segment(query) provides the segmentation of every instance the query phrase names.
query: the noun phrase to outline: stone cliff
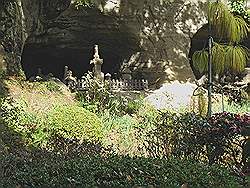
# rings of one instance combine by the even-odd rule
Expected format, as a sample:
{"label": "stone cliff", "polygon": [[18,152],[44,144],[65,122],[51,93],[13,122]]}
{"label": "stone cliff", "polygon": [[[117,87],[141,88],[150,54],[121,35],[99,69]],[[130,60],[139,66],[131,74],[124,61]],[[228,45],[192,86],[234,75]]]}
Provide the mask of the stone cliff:
{"label": "stone cliff", "polygon": [[129,66],[134,78],[145,78],[154,83],[159,83],[176,80],[183,81],[192,80],[194,77],[189,62],[188,55],[192,37],[206,22],[206,17],[204,11],[206,9],[205,0],[171,0],[167,1],[161,0],[107,0],[106,3],[96,7],[76,9],[70,0],[0,0],[0,14],[1,18],[0,33],[0,41],[5,51],[2,55],[6,62],[9,74],[19,74],[21,68],[20,63],[22,56],[22,63],[24,71],[28,77],[34,75],[38,68],[42,67],[45,74],[51,72],[60,78],[64,64],[70,65],[78,77],[91,68],[88,62],[93,54],[93,48],[94,44],[99,44],[101,57],[104,61],[103,71],[112,73],[121,72],[125,66]]}

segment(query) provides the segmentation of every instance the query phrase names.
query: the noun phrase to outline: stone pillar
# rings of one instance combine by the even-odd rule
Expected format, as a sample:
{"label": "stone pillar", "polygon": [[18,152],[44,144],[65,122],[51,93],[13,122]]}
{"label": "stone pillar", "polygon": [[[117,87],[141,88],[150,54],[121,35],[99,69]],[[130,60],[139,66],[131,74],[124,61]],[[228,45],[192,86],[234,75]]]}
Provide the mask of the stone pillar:
{"label": "stone pillar", "polygon": [[101,68],[102,70],[103,59],[100,59],[99,54],[98,45],[95,45],[94,50],[94,56],[93,60],[90,61],[90,64],[94,64],[93,71],[94,77],[99,80],[102,81],[104,81],[104,73],[102,73],[102,72]]}

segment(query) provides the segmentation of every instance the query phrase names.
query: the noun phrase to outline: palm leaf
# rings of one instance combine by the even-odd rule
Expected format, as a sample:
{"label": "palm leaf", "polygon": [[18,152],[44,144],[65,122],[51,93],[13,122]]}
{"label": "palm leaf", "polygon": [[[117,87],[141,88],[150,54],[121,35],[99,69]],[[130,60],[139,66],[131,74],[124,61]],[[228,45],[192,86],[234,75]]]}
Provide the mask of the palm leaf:
{"label": "palm leaf", "polygon": [[249,26],[244,19],[240,16],[234,16],[228,26],[228,31],[227,36],[230,42],[232,43],[236,42],[236,43],[240,42],[240,41],[248,36],[249,28]]}
{"label": "palm leaf", "polygon": [[225,49],[224,45],[219,44],[214,42],[213,44],[212,53],[212,57],[213,73],[215,74],[219,74],[219,75],[223,73],[224,73],[225,69]]}
{"label": "palm leaf", "polygon": [[212,26],[214,26],[216,30],[219,37],[222,38],[228,33],[227,28],[231,21],[233,17],[233,16],[230,12],[227,6],[223,3],[219,1],[211,3],[209,3],[208,16],[208,18]]}
{"label": "palm leaf", "polygon": [[245,68],[247,64],[249,57],[249,51],[247,48],[240,46],[234,46],[230,45],[226,47],[226,51],[225,66],[228,70],[232,70],[234,72],[238,73],[244,71]]}
{"label": "palm leaf", "polygon": [[225,38],[225,37],[232,43],[237,43],[239,42],[243,39],[248,36],[249,30],[249,26],[245,20],[240,16],[234,16],[230,11],[226,5],[220,1],[216,1],[218,2],[211,3],[209,4],[209,8],[208,17],[211,24],[215,29],[219,38]]}
{"label": "palm leaf", "polygon": [[193,65],[195,69],[201,73],[205,73],[203,72],[207,71],[208,56],[208,52],[204,49],[199,51],[194,52],[194,54],[192,56]]}

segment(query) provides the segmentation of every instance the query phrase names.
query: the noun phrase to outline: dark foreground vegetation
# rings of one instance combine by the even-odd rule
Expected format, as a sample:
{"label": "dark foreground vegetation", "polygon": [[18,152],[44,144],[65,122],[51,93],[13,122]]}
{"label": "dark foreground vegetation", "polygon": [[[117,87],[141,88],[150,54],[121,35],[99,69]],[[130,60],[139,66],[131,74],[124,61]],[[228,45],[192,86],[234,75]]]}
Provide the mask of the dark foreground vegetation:
{"label": "dark foreground vegetation", "polygon": [[208,120],[187,110],[176,112],[167,110],[161,111],[156,110],[141,99],[130,99],[110,92],[100,86],[92,84],[92,89],[83,93],[78,93],[76,98],[61,85],[52,81],[37,83],[32,83],[10,79],[2,82],[8,93],[1,96],[0,147],[0,187],[181,187],[184,183],[191,187],[248,187],[247,173],[249,173],[249,147],[246,143],[250,118],[246,113],[235,114],[231,113],[222,113],[214,114],[212,118]]}

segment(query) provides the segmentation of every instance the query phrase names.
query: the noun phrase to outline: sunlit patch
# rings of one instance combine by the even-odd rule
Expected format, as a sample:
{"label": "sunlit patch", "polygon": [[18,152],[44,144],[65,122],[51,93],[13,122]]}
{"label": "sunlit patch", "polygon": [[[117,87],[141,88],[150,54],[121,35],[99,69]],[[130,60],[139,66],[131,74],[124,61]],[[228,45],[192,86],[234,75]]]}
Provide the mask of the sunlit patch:
{"label": "sunlit patch", "polygon": [[113,10],[118,13],[119,11],[120,4],[120,0],[108,0],[105,5],[104,8],[105,10],[109,11]]}
{"label": "sunlit patch", "polygon": [[179,81],[175,81],[171,83],[162,84],[164,85],[160,88],[161,89],[156,90],[145,99],[145,100],[151,104],[157,109],[169,109],[167,108],[176,109],[188,107],[190,106],[191,100],[194,90],[197,86],[195,84],[189,83],[180,83]]}

